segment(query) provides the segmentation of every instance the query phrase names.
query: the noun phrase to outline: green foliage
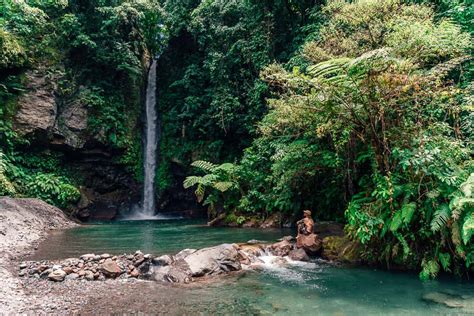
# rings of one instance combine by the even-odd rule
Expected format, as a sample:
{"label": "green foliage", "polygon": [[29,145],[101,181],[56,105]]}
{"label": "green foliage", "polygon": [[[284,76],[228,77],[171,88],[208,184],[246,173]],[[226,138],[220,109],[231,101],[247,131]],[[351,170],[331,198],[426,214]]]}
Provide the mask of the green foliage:
{"label": "green foliage", "polygon": [[[203,176],[188,176],[183,183],[185,189],[196,186],[195,194],[199,203],[204,201],[204,205],[209,205],[209,210],[211,214],[215,213],[218,207],[223,207],[226,209],[235,208],[237,201],[236,199],[239,188],[238,175],[238,170],[235,165],[228,163],[218,165],[205,161],[194,161],[191,166],[198,168],[202,172],[207,173]],[[210,191],[206,199],[206,188]],[[223,198],[223,194],[225,194],[225,199]]]}
{"label": "green foliage", "polygon": [[169,161],[179,161],[186,165],[194,160],[201,159],[219,162],[233,161],[241,155],[244,148],[249,146],[256,131],[256,124],[266,112],[265,99],[268,95],[268,86],[259,77],[259,73],[266,65],[274,60],[287,60],[297,48],[298,44],[310,30],[306,27],[308,22],[313,20],[312,11],[318,9],[320,1],[204,1],[188,0],[184,1],[169,0],[162,2],[166,13],[165,21],[170,34],[169,44],[160,58],[159,104],[163,117],[163,141],[166,149],[163,159]]}
{"label": "green foliage", "polygon": [[80,194],[78,190],[72,185],[67,182],[64,178],[49,174],[38,173],[30,179],[26,187],[28,196],[36,197],[56,206],[65,208],[70,204],[78,201]]}
{"label": "green foliage", "polygon": [[[433,9],[423,5],[408,5],[398,0],[370,1],[329,1],[322,11],[329,20],[320,28],[319,36],[304,43],[300,52],[306,66],[289,69],[274,63],[261,70],[260,78],[272,88],[273,96],[269,101],[270,110],[259,125],[259,136],[246,151],[238,167],[240,192],[239,211],[268,212],[276,210],[291,213],[304,207],[317,208],[316,213],[335,215],[345,208],[346,230],[351,237],[360,241],[365,248],[364,258],[369,261],[401,264],[413,268],[421,268],[421,279],[436,277],[440,269],[462,273],[461,265],[470,270],[472,253],[472,205],[469,174],[473,173],[471,127],[472,109],[471,91],[461,70],[469,64],[471,45],[470,35],[462,31],[460,26],[446,18],[434,19]],[[320,202],[324,195],[330,202],[329,207]]]}
{"label": "green foliage", "polygon": [[9,68],[13,68],[22,66],[26,60],[26,55],[24,50],[22,46],[18,42],[16,38],[8,32],[0,28],[0,69]]}
{"label": "green foliage", "polygon": [[16,189],[14,185],[8,177],[7,175],[8,169],[12,167],[11,166],[5,154],[1,151],[0,152],[0,196],[3,195],[15,195],[16,193]]}

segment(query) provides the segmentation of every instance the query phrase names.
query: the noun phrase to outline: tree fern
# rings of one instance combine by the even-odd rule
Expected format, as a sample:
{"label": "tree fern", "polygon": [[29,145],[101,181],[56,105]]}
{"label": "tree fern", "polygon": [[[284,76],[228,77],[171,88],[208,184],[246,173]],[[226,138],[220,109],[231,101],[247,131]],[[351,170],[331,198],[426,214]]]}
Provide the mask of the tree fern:
{"label": "tree fern", "polygon": [[211,172],[215,171],[218,166],[218,165],[206,161],[198,160],[199,161],[195,161],[190,165],[192,166],[200,169],[207,172]]}
{"label": "tree fern", "polygon": [[440,231],[442,229],[446,226],[451,215],[451,211],[448,206],[447,204],[441,204],[435,212],[434,217],[431,222],[431,230],[434,232]]}

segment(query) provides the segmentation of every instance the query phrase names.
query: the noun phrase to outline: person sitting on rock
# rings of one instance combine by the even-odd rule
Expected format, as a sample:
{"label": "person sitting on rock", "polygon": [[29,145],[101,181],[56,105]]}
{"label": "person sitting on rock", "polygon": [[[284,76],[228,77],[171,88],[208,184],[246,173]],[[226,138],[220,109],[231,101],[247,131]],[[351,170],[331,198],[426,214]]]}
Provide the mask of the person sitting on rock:
{"label": "person sitting on rock", "polygon": [[299,250],[299,248],[303,248],[307,254],[312,255],[316,254],[321,248],[322,243],[320,239],[314,232],[314,222],[311,216],[311,211],[305,209],[303,219],[297,222],[298,233],[297,238],[296,246]]}
{"label": "person sitting on rock", "polygon": [[309,210],[303,210],[304,218],[301,220],[297,222],[298,234],[309,235],[313,233],[314,225],[314,221],[311,216],[311,211]]}

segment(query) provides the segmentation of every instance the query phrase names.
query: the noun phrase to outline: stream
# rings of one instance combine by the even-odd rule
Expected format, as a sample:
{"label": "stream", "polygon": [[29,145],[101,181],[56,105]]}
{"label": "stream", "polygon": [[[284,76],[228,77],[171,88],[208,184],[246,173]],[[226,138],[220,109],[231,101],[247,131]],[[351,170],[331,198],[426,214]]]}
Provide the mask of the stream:
{"label": "stream", "polygon": [[[308,314],[341,315],[398,315],[469,314],[474,313],[474,284],[443,277],[435,281],[421,282],[416,273],[398,272],[391,272],[370,268],[356,268],[338,267],[330,263],[317,259],[308,263],[293,263],[287,267],[268,265],[260,271],[250,271],[240,274],[219,278],[214,281],[187,287],[173,287],[173,291],[177,291],[176,300],[173,305],[176,313],[231,314],[268,314],[295,315]],[[85,253],[106,253],[117,254],[134,252],[138,249],[156,255],[168,253],[175,253],[185,248],[199,248],[216,245],[227,242],[243,242],[253,239],[271,242],[285,235],[292,234],[290,230],[281,229],[269,230],[208,227],[202,221],[188,220],[157,220],[153,221],[129,221],[98,223],[52,233],[48,239],[41,244],[31,259],[56,259],[80,256]],[[424,300],[426,296],[447,299],[449,304],[463,306],[454,308]],[[148,296],[158,297],[162,288],[157,285],[155,292],[153,285],[147,285]]]}

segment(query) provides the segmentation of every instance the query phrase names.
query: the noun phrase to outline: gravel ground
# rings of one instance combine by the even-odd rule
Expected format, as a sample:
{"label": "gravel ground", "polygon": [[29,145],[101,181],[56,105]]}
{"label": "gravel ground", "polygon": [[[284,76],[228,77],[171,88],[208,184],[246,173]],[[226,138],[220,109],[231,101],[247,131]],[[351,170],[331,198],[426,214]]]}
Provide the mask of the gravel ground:
{"label": "gravel ground", "polygon": [[[72,227],[78,225],[65,217],[62,211],[40,200],[34,199],[16,199],[4,197],[0,199],[0,314],[15,314],[21,311],[28,311],[31,305],[31,299],[35,299],[28,295],[28,292],[23,283],[17,276],[18,270],[18,261],[35,249],[38,243],[47,236],[48,232],[54,229],[62,229]],[[45,301],[49,300],[46,296]]]}

